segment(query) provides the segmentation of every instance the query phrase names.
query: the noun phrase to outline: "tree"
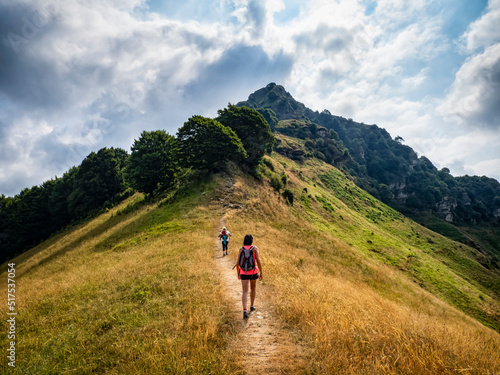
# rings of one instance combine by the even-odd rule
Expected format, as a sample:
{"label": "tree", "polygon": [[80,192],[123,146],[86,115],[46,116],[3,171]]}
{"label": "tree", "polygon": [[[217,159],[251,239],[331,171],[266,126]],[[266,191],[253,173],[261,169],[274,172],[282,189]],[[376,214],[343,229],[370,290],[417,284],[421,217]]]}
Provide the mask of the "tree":
{"label": "tree", "polygon": [[378,192],[380,197],[380,200],[385,203],[388,204],[392,201],[393,197],[393,194],[389,187],[385,184],[379,184],[378,188]]}
{"label": "tree", "polygon": [[125,184],[123,172],[128,155],[125,150],[118,148],[102,148],[97,153],[92,152],[84,159],[79,167],[74,180],[73,189],[68,198],[68,210],[72,218],[83,218],[89,215],[93,211],[102,207],[105,202],[112,200],[125,189]]}
{"label": "tree", "polygon": [[277,117],[276,118],[276,113],[272,110],[268,108],[260,108],[256,109],[264,118],[268,123],[270,126],[272,132],[276,127],[277,126],[279,121]]}
{"label": "tree", "polygon": [[132,152],[127,163],[126,172],[127,179],[132,187],[137,190],[151,195],[157,188],[166,188],[170,187],[175,183],[177,175],[179,171],[178,158],[179,146],[174,136],[170,135],[163,130],[158,130],[154,131],[143,131],[139,139],[135,140],[131,148]]}
{"label": "tree", "polygon": [[238,107],[229,103],[227,108],[218,111],[219,116],[215,119],[234,131],[241,140],[249,157],[244,161],[252,168],[256,168],[258,164],[265,154],[266,150],[271,149],[274,144],[275,140],[274,136],[269,125],[262,115],[256,110],[245,107]]}
{"label": "tree", "polygon": [[57,227],[61,228],[69,224],[73,220],[68,209],[68,198],[71,194],[74,188],[75,183],[75,179],[78,173],[78,167],[74,166],[64,173],[62,178],[58,178],[49,198],[49,208],[52,219]]}
{"label": "tree", "polygon": [[199,116],[193,116],[178,130],[177,139],[180,145],[180,155],[184,166],[215,171],[220,170],[226,162],[230,160],[238,162],[246,158],[247,154],[241,141],[233,130],[212,119]]}

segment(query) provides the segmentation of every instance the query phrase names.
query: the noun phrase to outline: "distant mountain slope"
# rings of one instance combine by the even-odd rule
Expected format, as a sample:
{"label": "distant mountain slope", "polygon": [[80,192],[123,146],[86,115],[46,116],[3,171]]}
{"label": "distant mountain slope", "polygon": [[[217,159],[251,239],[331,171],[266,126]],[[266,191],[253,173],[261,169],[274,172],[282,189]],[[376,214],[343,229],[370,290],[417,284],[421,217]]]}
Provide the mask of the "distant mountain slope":
{"label": "distant mountain slope", "polygon": [[[287,186],[292,192],[294,196],[292,208],[303,223],[310,222],[315,226],[319,224],[323,231],[348,244],[367,257],[394,267],[406,274],[416,283],[464,311],[472,312],[472,309],[460,307],[465,300],[475,299],[481,305],[480,298],[470,296],[465,297],[472,286],[465,286],[460,279],[467,283],[471,282],[491,294],[498,311],[488,319],[497,320],[500,316],[500,270],[486,268],[480,262],[482,255],[480,251],[450,240],[420,226],[393,209],[378,201],[357,186],[338,170],[312,158],[299,164],[276,155],[271,170],[266,173],[271,180],[273,175],[286,175],[290,182]],[[435,269],[441,268],[444,263],[447,271],[434,273]],[[488,316],[485,310],[477,316]],[[500,325],[494,323],[497,328],[500,332]]]}
{"label": "distant mountain slope", "polygon": [[[498,267],[500,254],[500,183],[492,178],[475,176],[453,177],[447,167],[439,170],[424,156],[419,157],[411,147],[403,144],[400,136],[393,139],[387,131],[375,125],[368,125],[333,115],[327,110],[321,112],[313,111],[293,98],[282,86],[271,83],[264,88],[258,90],[250,95],[247,101],[239,102],[237,106],[247,106],[261,111],[269,121],[277,120],[271,125],[275,131],[309,141],[301,152],[295,151],[295,156],[314,155],[344,170],[354,177],[356,184],[374,196],[402,212],[446,235],[454,234],[453,238],[477,247],[490,254],[489,261],[491,266]],[[478,224],[488,227],[497,239],[496,244],[482,245],[483,239],[470,231],[462,230],[462,226],[473,227]],[[322,153],[325,141],[336,142],[329,155]],[[423,214],[429,211],[433,213],[432,217]],[[286,148],[281,147],[282,152],[286,152]]]}

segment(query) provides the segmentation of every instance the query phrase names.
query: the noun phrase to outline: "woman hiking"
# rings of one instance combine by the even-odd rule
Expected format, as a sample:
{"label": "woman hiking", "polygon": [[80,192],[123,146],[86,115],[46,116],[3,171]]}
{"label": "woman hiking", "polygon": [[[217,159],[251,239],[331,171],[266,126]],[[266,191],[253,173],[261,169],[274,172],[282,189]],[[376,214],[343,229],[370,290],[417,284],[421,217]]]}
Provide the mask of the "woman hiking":
{"label": "woman hiking", "polygon": [[253,246],[253,237],[251,234],[247,234],[244,239],[243,247],[239,251],[237,267],[238,265],[238,277],[242,283],[242,292],[243,318],[248,320],[248,312],[247,307],[249,284],[250,286],[250,312],[257,310],[254,304],[256,295],[256,283],[257,279],[262,280],[263,275],[261,263],[259,255],[259,249],[255,246]]}
{"label": "woman hiking", "polygon": [[219,239],[221,240],[222,244],[222,246],[223,256],[228,255],[228,250],[229,238],[231,235],[231,234],[227,229],[225,225],[219,235]]}

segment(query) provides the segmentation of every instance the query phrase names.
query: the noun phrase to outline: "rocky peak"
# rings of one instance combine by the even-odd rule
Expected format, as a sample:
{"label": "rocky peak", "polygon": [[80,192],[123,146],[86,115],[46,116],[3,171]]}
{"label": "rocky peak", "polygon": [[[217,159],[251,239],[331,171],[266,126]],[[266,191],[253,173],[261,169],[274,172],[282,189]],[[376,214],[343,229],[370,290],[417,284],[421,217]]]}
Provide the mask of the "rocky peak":
{"label": "rocky peak", "polygon": [[248,99],[249,100],[237,103],[237,106],[247,106],[251,108],[268,108],[274,111],[279,120],[294,119],[301,119],[305,117],[307,108],[301,103],[295,100],[290,93],[286,91],[284,87],[273,82],[249,95]]}

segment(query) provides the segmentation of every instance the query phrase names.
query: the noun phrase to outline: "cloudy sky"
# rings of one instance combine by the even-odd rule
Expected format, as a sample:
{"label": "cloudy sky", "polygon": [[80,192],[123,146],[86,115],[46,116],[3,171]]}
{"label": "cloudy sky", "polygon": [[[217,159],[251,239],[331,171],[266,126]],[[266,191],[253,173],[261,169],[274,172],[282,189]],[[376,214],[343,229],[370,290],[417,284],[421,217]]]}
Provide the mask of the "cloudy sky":
{"label": "cloudy sky", "polygon": [[193,114],[212,117],[229,102],[236,103],[270,82],[281,84],[298,100],[315,110],[327,109],[334,114],[386,128],[393,137],[400,136],[421,155],[425,155],[439,168],[448,167],[454,175],[473,174],[490,176],[500,180],[500,6],[500,0],[208,0],[160,1],[121,0],[0,0],[0,193],[13,196],[24,188],[39,184],[79,164],[87,154],[103,147],[121,147],[127,150],[143,130],[166,129],[171,135]]}

